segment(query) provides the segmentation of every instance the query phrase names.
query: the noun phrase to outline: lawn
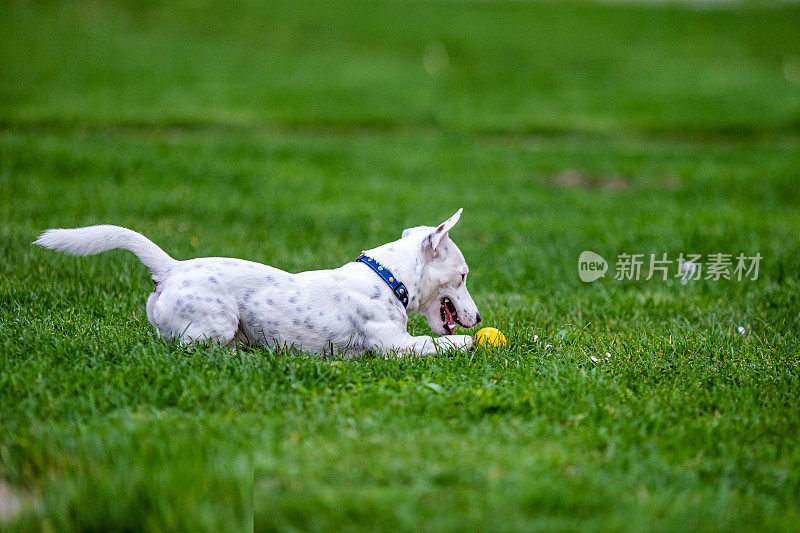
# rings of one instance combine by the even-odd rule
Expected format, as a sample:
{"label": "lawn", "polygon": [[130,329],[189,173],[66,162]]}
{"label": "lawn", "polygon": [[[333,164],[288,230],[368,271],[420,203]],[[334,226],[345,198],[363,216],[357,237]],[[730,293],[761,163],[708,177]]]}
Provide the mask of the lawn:
{"label": "lawn", "polygon": [[[792,3],[644,4],[485,2],[182,2],[120,1],[26,2],[0,2],[0,528],[7,531],[472,530],[507,531],[797,531],[800,527],[800,34],[800,6]],[[461,206],[466,211],[452,235],[470,264],[470,289],[486,324],[500,328],[510,340],[506,349],[399,359],[372,354],[353,360],[250,348],[233,353],[213,346],[190,351],[160,340],[145,317],[144,301],[153,287],[146,269],[127,251],[77,259],[29,245],[46,228],[113,222],[143,232],[176,258],[233,255],[293,271],[340,266],[366,249],[397,238],[404,227],[439,223]],[[698,280],[661,279],[615,279],[619,254],[762,256],[757,279]],[[591,249],[609,261],[607,276],[589,284],[578,279],[578,256]],[[427,335],[427,323],[415,316],[410,330]]]}

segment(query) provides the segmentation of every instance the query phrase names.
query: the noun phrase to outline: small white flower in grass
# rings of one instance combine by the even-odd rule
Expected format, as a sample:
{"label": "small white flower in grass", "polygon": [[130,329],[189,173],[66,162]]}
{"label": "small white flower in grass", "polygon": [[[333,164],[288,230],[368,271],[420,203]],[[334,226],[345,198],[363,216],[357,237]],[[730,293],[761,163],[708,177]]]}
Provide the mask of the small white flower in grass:
{"label": "small white flower in grass", "polygon": [[611,355],[610,352],[606,352],[605,357],[606,360],[610,360]]}
{"label": "small white flower in grass", "polygon": [[737,329],[740,334],[744,335],[746,332],[746,328],[742,326],[739,326]]}
{"label": "small white flower in grass", "polygon": [[594,356],[590,356],[590,360],[595,363],[597,363],[601,360],[600,359]]}
{"label": "small white flower in grass", "polygon": [[533,339],[534,342],[538,342],[539,338],[538,334],[534,334]]}
{"label": "small white flower in grass", "polygon": [[550,344],[546,344],[544,348],[547,352],[551,351],[552,347],[552,345]]}

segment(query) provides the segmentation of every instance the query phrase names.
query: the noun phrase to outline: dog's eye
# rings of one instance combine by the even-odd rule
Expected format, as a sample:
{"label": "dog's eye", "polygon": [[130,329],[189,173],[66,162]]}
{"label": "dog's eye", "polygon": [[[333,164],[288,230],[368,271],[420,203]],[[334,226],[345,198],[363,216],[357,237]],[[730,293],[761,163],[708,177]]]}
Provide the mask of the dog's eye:
{"label": "dog's eye", "polygon": [[461,281],[462,283],[465,282],[466,274],[463,274],[462,272],[461,277]]}

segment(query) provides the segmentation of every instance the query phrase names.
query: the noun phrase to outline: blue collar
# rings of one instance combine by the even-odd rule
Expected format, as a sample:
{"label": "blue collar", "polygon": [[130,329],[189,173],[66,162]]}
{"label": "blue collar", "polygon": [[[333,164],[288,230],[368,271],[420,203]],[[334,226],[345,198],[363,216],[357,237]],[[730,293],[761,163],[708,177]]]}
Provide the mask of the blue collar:
{"label": "blue collar", "polygon": [[403,305],[405,309],[408,304],[408,291],[404,284],[395,277],[390,270],[379,263],[374,259],[365,255],[363,253],[354,261],[364,263],[380,276],[383,281],[391,288],[397,298]]}

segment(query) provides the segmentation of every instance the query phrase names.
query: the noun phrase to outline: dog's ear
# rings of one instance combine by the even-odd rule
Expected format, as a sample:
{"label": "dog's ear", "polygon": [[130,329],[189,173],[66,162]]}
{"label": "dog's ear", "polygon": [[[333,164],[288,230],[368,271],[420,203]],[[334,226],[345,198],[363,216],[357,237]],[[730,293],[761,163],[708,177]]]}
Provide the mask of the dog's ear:
{"label": "dog's ear", "polygon": [[435,252],[441,241],[458,221],[464,208],[460,208],[455,214],[435,228],[425,239],[422,244],[425,246],[429,246],[432,251]]}
{"label": "dog's ear", "polygon": [[401,238],[404,238],[416,232],[428,229],[430,227],[422,226],[419,226],[415,227],[407,228],[402,231]]}

